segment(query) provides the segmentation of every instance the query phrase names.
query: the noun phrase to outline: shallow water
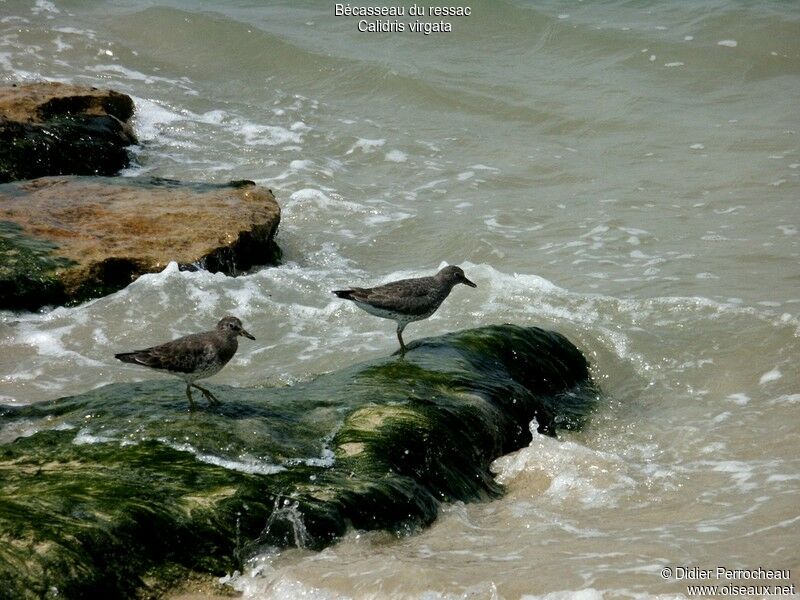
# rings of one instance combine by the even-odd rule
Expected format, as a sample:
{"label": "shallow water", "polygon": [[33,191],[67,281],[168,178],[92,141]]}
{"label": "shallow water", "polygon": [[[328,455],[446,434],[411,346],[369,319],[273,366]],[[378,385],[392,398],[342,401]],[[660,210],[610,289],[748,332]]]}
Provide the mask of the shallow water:
{"label": "shallow water", "polygon": [[686,582],[660,578],[663,566],[800,568],[798,423],[800,332],[800,205],[800,10],[795,3],[734,1],[577,3],[485,1],[472,4],[473,16],[453,19],[452,34],[359,34],[355,18],[335,17],[329,3],[303,2],[113,2],[0,0],[0,82],[48,79],[114,87],[136,100],[137,166],[124,173],[213,182],[250,178],[273,189],[284,210],[279,237],[286,263],[235,279],[168,268],[116,294],[73,308],[34,314],[0,313],[0,402],[31,403],[152,375],[114,361],[113,353],[211,327],[222,314],[235,313],[255,336],[213,381],[244,386],[289,384],[395,350],[393,326],[332,297],[330,289],[431,273],[446,261],[461,264],[478,289],[458,287],[432,319],[408,326],[406,340],[499,321],[559,329],[585,351],[610,401],[585,431],[535,442],[494,465],[508,496],[492,503],[447,506],[433,528],[402,539],[356,533],[320,554],[298,550],[265,554],[230,581],[248,597],[406,598],[608,598],[687,594]]}

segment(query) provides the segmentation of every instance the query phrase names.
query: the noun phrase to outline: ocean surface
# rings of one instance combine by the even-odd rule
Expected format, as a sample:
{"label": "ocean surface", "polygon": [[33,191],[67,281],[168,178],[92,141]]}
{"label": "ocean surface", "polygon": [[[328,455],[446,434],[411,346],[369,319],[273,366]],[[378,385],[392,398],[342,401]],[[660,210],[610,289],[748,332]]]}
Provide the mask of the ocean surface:
{"label": "ocean surface", "polygon": [[800,584],[800,235],[800,3],[789,1],[684,0],[583,2],[473,0],[469,17],[404,19],[451,23],[450,33],[361,33],[357,17],[334,16],[334,2],[0,0],[0,82],[61,81],[115,88],[135,98],[136,164],[123,174],[212,182],[249,178],[272,189],[284,211],[278,239],[284,264],[235,278],[168,267],[113,295],[81,305],[33,314],[0,312],[0,403],[26,404],[156,375],[115,362],[112,354],[211,327],[224,314],[237,314],[258,342],[246,344],[213,382],[243,386],[284,386],[396,350],[394,326],[334,297],[329,290],[433,273],[444,263],[460,264],[478,288],[457,287],[434,317],[406,328],[406,340],[478,325],[507,322],[557,329],[582,348],[609,399],[586,430],[552,439],[536,436],[531,446],[496,461],[494,471],[509,493],[494,502],[446,505],[433,527],[406,538],[355,532],[327,551],[268,551],[225,579],[249,598],[584,599],[688,597],[687,581],[661,575],[664,567],[792,569],[792,583]]}

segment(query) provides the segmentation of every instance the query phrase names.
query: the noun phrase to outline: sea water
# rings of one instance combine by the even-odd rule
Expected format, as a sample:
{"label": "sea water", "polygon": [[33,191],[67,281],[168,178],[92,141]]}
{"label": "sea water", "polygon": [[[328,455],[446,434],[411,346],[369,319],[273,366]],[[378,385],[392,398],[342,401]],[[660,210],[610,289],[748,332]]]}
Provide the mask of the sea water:
{"label": "sea water", "polygon": [[255,336],[213,381],[240,386],[287,385],[396,350],[393,326],[335,298],[329,290],[433,273],[445,263],[460,264],[478,288],[457,287],[433,318],[407,327],[406,340],[473,326],[506,322],[557,329],[581,347],[609,400],[584,431],[534,439],[531,446],[497,460],[492,469],[508,493],[496,502],[445,505],[432,528],[407,537],[355,532],[327,550],[266,552],[225,580],[251,598],[602,598],[681,597],[690,593],[675,568],[791,569],[794,583],[800,568],[798,493],[800,489],[800,377],[800,266],[800,8],[797,3],[724,0],[578,2],[473,0],[469,16],[402,18],[451,23],[450,32],[360,32],[357,16],[335,16],[333,3],[309,0],[276,2],[0,0],[0,82],[51,80],[115,88],[136,100],[134,165],[122,174],[212,182],[249,178],[273,190],[284,211],[278,237],[285,262],[233,279],[220,274],[180,272],[174,264],[115,294],[74,307],[31,313],[0,312],[0,403],[37,403],[114,382],[154,377],[114,361],[114,353],[212,327],[223,314],[234,313]]}

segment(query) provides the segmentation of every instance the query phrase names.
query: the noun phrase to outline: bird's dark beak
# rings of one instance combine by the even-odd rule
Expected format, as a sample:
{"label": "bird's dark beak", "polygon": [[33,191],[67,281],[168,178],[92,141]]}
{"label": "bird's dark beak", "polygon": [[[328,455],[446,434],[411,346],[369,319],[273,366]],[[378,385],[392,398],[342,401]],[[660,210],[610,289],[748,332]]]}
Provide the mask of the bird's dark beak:
{"label": "bird's dark beak", "polygon": [[243,329],[241,329],[239,333],[239,335],[246,337],[252,340],[255,340],[255,337],[250,334],[250,333]]}
{"label": "bird's dark beak", "polygon": [[471,287],[476,288],[477,286],[475,283],[465,277],[464,277],[462,282],[466,285],[470,286]]}

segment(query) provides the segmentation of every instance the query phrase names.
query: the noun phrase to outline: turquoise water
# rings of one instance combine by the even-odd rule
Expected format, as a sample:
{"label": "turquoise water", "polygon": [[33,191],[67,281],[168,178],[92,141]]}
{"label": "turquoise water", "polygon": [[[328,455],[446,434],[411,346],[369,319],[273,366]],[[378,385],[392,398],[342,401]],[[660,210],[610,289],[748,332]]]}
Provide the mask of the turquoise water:
{"label": "turquoise water", "polygon": [[284,211],[278,240],[285,264],[235,279],[168,268],[114,295],[81,306],[32,315],[0,313],[0,401],[30,403],[149,375],[114,362],[114,352],[211,327],[224,313],[235,313],[256,337],[213,381],[237,385],[285,385],[395,350],[394,327],[332,297],[329,290],[434,272],[444,261],[461,264],[478,289],[457,288],[433,318],[406,329],[407,340],[473,325],[507,322],[557,328],[575,341],[592,361],[595,376],[616,401],[584,432],[535,443],[496,465],[508,497],[484,505],[448,506],[430,531],[400,540],[355,534],[320,555],[300,550],[262,556],[231,581],[249,597],[456,598],[570,597],[607,598],[687,594],[685,582],[660,578],[662,566],[800,568],[797,538],[799,353],[800,9],[794,2],[474,2],[470,17],[452,17],[452,33],[359,33],[356,18],[334,16],[333,2],[0,2],[0,81],[58,80],[112,87],[135,97],[138,165],[125,173],[210,182],[249,178],[273,189]]}

